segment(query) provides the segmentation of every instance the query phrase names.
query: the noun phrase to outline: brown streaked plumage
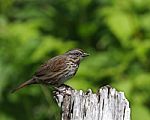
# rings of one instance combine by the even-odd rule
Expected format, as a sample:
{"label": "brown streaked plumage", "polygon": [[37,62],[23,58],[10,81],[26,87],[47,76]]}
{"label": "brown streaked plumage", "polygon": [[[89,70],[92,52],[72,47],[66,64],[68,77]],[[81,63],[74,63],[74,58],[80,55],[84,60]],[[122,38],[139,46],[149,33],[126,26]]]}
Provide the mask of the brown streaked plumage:
{"label": "brown streaked plumage", "polygon": [[62,84],[67,80],[71,78],[75,75],[77,71],[81,60],[85,57],[89,55],[82,50],[77,48],[69,51],[63,54],[52,58],[39,67],[39,68],[35,73],[31,79],[23,83],[19,86],[16,88],[12,90],[12,93],[22,88],[32,84],[45,84],[57,86]]}

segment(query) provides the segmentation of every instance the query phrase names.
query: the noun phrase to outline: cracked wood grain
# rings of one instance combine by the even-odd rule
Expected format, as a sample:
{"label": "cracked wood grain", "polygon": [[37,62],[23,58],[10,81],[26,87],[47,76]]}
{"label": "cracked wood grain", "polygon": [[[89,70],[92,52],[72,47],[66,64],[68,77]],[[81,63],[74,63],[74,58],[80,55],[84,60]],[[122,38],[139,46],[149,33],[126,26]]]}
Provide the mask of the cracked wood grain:
{"label": "cracked wood grain", "polygon": [[113,88],[109,86],[105,86],[99,89],[97,93],[93,93],[91,89],[89,89],[85,94],[82,90],[78,91],[73,89],[68,86],[62,86],[59,88],[54,92],[55,94],[54,96],[59,106],[62,110],[62,120],[130,120],[130,112],[129,103],[127,99],[125,97],[123,92],[117,92],[116,89]]}

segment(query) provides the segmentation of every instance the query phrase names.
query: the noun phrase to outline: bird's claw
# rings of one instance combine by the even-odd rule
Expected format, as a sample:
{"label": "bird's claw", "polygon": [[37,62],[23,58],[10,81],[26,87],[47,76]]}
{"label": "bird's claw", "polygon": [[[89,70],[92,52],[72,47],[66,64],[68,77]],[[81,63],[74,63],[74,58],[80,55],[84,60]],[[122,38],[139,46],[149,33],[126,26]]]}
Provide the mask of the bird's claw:
{"label": "bird's claw", "polygon": [[72,92],[73,88],[67,85],[63,84],[57,87],[54,87],[55,89],[53,93],[56,95],[60,94],[64,96],[67,95],[71,96],[69,95],[71,95],[71,90]]}

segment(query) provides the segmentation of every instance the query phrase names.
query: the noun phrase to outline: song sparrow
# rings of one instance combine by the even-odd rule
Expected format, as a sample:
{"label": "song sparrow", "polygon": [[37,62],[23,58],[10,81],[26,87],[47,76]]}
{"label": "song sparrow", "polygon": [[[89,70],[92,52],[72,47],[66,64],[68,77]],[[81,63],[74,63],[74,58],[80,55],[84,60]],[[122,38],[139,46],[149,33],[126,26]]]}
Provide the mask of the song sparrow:
{"label": "song sparrow", "polygon": [[76,73],[78,69],[80,62],[84,57],[89,56],[89,54],[85,53],[83,50],[79,49],[73,49],[61,55],[59,55],[50,59],[42,65],[41,66],[35,73],[31,79],[23,83],[19,86],[16,88],[12,90],[12,93],[26,86],[33,84],[42,84],[58,86],[62,84],[67,80],[73,77]]}

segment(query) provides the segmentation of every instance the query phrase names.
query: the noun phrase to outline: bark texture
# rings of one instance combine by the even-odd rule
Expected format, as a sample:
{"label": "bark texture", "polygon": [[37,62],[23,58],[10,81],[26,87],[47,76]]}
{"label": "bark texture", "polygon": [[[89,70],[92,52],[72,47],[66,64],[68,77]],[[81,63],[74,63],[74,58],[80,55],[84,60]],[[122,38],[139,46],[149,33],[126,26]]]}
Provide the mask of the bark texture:
{"label": "bark texture", "polygon": [[55,94],[54,96],[59,106],[62,110],[62,120],[130,120],[130,112],[129,103],[127,99],[125,97],[123,92],[117,92],[116,89],[113,88],[109,86],[105,86],[99,89],[97,93],[93,93],[91,89],[89,89],[85,94],[81,89],[80,91],[74,90],[68,86],[61,86],[54,92]]}

